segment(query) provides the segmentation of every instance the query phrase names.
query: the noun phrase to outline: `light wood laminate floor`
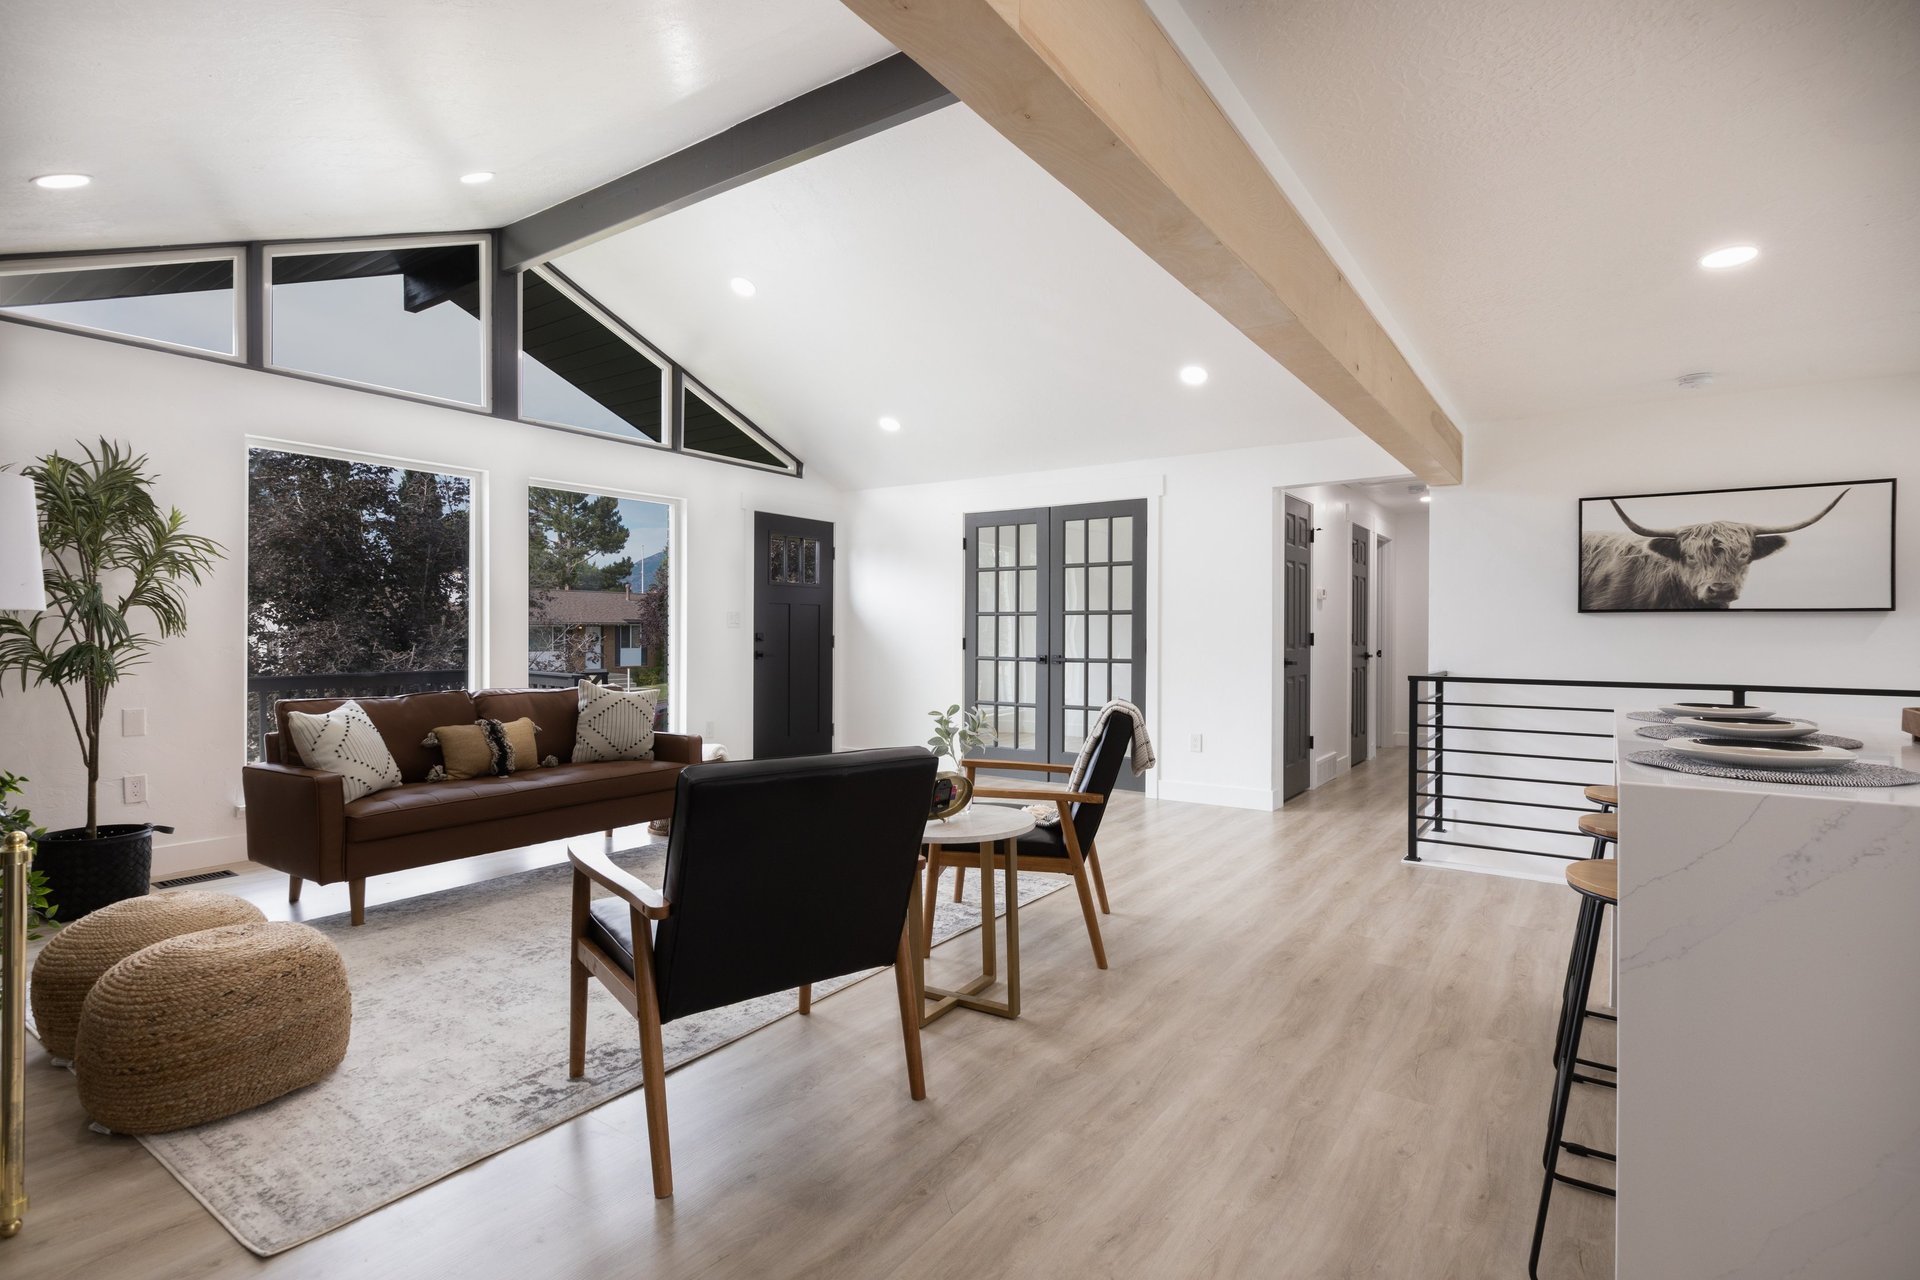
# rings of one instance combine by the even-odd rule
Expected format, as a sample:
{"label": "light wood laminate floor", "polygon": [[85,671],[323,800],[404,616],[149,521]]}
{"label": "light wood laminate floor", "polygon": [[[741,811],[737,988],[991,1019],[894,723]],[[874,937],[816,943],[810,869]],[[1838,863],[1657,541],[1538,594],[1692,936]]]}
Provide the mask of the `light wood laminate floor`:
{"label": "light wood laminate floor", "polygon": [[[1022,911],[1023,1016],[1017,1021],[959,1013],[926,1029],[927,1102],[908,1100],[891,981],[870,980],[670,1075],[675,1198],[651,1198],[643,1101],[638,1091],[266,1263],[247,1254],[135,1141],[89,1134],[69,1076],[29,1048],[29,1215],[21,1237],[0,1243],[0,1273],[25,1277],[463,1277],[1353,1277],[1521,1277],[1540,1181],[1551,1037],[1576,904],[1564,886],[1403,865],[1404,752],[1392,752],[1272,814],[1120,797],[1099,841],[1115,914],[1103,918],[1112,969],[1094,969],[1073,892],[1055,894]],[[1569,1278],[1612,1275],[1612,1202],[1564,1188],[1556,1194],[1542,1275]],[[372,882],[371,904],[558,856],[550,846]],[[1611,1147],[1611,1092],[1580,1088],[1568,1136]],[[284,878],[259,873],[225,884],[285,918]],[[344,886],[309,887],[295,918],[345,910]],[[936,964],[961,965],[977,954],[970,934],[936,949]],[[565,919],[544,926],[564,948]]]}

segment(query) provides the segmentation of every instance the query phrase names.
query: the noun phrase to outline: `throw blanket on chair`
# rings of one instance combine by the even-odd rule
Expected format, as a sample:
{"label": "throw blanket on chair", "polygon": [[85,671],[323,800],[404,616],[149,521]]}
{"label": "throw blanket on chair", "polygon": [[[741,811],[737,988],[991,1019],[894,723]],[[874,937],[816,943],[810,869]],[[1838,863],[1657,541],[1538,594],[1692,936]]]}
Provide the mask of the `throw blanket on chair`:
{"label": "throw blanket on chair", "polygon": [[[1078,790],[1109,718],[1118,711],[1130,717],[1133,725],[1131,765],[1136,776],[1156,766],[1157,761],[1146,725],[1144,715],[1135,705],[1123,700],[1112,700],[1101,708],[1089,730],[1068,777],[1068,790]],[[1059,821],[1058,805],[1034,805],[1029,808],[1040,825],[1057,825]]]}

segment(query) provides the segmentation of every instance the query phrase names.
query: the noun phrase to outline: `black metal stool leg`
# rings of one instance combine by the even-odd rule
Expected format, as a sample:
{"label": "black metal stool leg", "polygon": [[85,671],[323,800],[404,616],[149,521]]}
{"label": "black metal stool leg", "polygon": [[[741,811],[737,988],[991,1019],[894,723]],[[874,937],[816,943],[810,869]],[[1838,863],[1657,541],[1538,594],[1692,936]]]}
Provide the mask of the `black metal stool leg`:
{"label": "black metal stool leg", "polygon": [[[1562,1139],[1572,1087],[1575,1079],[1575,1052],[1570,1048],[1561,1055],[1550,1112],[1550,1121],[1540,1202],[1531,1248],[1528,1275],[1536,1280],[1553,1185],[1557,1181],[1611,1197],[1613,1189],[1557,1172],[1557,1158],[1562,1149],[1577,1156],[1612,1161],[1615,1155]],[[1598,901],[1583,898],[1581,923],[1575,942],[1576,975],[1574,1008],[1583,1009],[1589,996],[1600,931],[1601,913],[1598,909],[1589,915],[1586,908],[1590,901],[1595,908],[1603,906]]]}

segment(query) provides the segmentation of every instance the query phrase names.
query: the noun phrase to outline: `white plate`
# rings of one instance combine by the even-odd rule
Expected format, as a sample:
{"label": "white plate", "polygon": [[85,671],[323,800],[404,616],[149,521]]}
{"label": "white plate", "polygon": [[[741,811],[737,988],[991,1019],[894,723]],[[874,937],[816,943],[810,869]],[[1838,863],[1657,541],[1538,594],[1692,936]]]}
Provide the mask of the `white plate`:
{"label": "white plate", "polygon": [[1813,721],[1758,717],[1745,720],[1721,719],[1681,716],[1675,718],[1672,723],[1683,728],[1696,731],[1702,736],[1728,738],[1764,740],[1787,740],[1806,737],[1818,732],[1818,725]]}
{"label": "white plate", "polygon": [[1705,719],[1748,718],[1760,718],[1773,716],[1773,712],[1763,707],[1696,702],[1664,704],[1658,710],[1675,717],[1684,716]]}
{"label": "white plate", "polygon": [[1667,747],[1694,758],[1726,765],[1781,769],[1830,767],[1853,760],[1856,753],[1844,749],[1804,743],[1741,741],[1722,738],[1674,738],[1666,743]]}

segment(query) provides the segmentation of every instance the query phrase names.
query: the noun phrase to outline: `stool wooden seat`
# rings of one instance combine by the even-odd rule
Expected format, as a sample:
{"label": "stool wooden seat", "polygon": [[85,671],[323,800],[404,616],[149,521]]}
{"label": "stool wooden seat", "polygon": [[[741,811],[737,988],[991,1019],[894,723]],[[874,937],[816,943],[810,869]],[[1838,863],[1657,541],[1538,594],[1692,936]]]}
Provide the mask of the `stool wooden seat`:
{"label": "stool wooden seat", "polygon": [[1584,788],[1584,796],[1590,802],[1615,809],[1619,804],[1617,787],[1610,784],[1595,784]]}
{"label": "stool wooden seat", "polygon": [[1618,813],[1587,813],[1581,815],[1578,821],[1579,830],[1597,841],[1618,841]]}
{"label": "stool wooden seat", "polygon": [[1569,885],[1581,894],[1598,899],[1609,905],[1618,905],[1618,862],[1610,859],[1589,860],[1568,865],[1565,876]]}

